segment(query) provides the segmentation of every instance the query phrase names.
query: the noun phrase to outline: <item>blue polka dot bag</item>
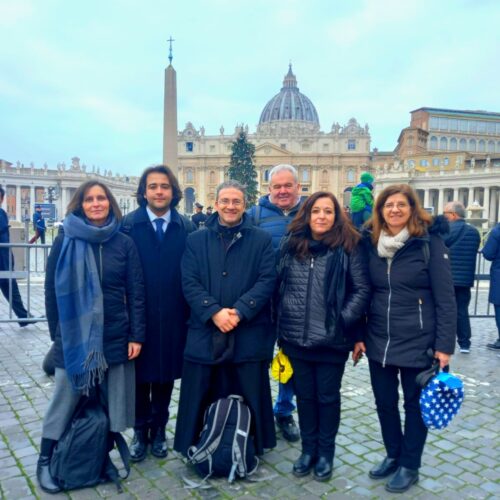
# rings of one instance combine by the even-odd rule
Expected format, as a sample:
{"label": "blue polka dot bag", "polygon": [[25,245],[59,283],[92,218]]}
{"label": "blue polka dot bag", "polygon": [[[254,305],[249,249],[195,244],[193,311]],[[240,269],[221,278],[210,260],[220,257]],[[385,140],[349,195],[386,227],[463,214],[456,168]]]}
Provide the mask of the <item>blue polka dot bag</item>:
{"label": "blue polka dot bag", "polygon": [[464,390],[462,381],[457,377],[449,373],[449,367],[447,366],[439,373],[439,363],[436,363],[429,369],[421,373],[417,377],[417,383],[423,387],[420,398],[420,407],[423,420],[427,428],[432,429],[441,429],[446,428],[458,412],[462,404],[464,397]]}

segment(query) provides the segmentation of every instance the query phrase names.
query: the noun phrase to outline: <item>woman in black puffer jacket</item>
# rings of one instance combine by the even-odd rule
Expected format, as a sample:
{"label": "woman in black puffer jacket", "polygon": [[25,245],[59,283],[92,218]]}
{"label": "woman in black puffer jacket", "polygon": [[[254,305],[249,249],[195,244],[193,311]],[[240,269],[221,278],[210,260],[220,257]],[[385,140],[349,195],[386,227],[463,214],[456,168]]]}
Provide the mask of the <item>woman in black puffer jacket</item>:
{"label": "woman in black puffer jacket", "polygon": [[[456,306],[448,252],[440,233],[449,228],[446,220],[440,216],[433,225],[430,215],[422,209],[415,191],[407,184],[388,186],[377,197],[371,223],[371,232],[363,239],[367,247],[372,296],[368,317],[368,326],[365,341],[357,344],[353,354],[354,360],[365,350],[369,359],[370,375],[387,457],[370,472],[370,478],[377,479],[386,477],[397,471],[385,487],[390,492],[402,492],[418,481],[418,472],[427,432],[421,416],[419,401],[421,389],[416,382],[416,375],[432,363],[427,352],[431,349],[443,368],[448,364],[450,355],[454,352],[456,325]],[[403,430],[398,405],[398,377],[403,388],[405,417]]]}
{"label": "woman in black puffer jacket", "polygon": [[51,337],[54,342],[55,386],[51,402],[44,417],[40,455],[37,466],[37,479],[42,489],[51,494],[61,490],[51,477],[50,462],[54,447],[69,423],[82,395],[88,395],[99,384],[107,405],[111,431],[120,432],[134,424],[135,386],[134,359],[138,356],[145,338],[145,310],[142,268],[133,240],[119,231],[121,215],[117,202],[107,186],[98,181],[91,180],[81,185],[76,191],[68,207],[62,230],[54,242],[47,264],[45,288],[46,311]]}
{"label": "woman in black puffer jacket", "polygon": [[335,439],[340,421],[340,393],[341,381],[348,356],[358,332],[356,326],[364,316],[369,300],[370,289],[365,260],[357,244],[360,236],[347,219],[333,194],[326,192],[317,192],[305,201],[289,228],[289,235],[282,245],[279,267],[280,279],[278,305],[278,333],[283,351],[290,359],[294,370],[293,381],[296,394],[302,444],[302,453],[293,466],[294,476],[305,476],[314,468],[314,477],[323,482],[331,477],[335,446]]}

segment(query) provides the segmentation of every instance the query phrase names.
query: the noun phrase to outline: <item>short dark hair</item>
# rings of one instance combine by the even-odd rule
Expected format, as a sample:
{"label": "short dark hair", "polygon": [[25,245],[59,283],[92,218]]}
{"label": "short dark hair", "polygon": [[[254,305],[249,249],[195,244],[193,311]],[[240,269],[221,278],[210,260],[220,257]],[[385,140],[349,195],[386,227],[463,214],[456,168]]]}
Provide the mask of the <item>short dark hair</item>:
{"label": "short dark hair", "polygon": [[141,176],[136,194],[136,199],[139,206],[143,207],[147,205],[147,199],[146,201],[145,196],[147,185],[147,178],[150,173],[158,173],[166,175],[168,177],[172,190],[172,200],[170,204],[170,208],[175,208],[179,203],[183,196],[178,180],[170,168],[165,165],[155,165],[145,169]]}
{"label": "short dark hair", "polygon": [[344,213],[337,199],[331,192],[323,191],[318,191],[306,199],[301,206],[297,214],[288,227],[290,238],[288,246],[290,252],[300,260],[305,259],[309,253],[309,249],[308,240],[312,237],[310,228],[311,212],[316,201],[322,198],[327,198],[331,200],[334,207],[335,217],[333,227],[323,236],[322,241],[328,248],[343,247],[348,254],[352,251],[360,240],[360,235],[351,222]]}
{"label": "short dark hair", "polygon": [[119,222],[122,218],[121,211],[115,198],[107,185],[100,181],[96,180],[89,180],[80,185],[77,189],[67,207],[66,215],[73,214],[84,218],[83,203],[85,195],[89,189],[95,186],[99,186],[103,189],[110,204],[110,211]]}

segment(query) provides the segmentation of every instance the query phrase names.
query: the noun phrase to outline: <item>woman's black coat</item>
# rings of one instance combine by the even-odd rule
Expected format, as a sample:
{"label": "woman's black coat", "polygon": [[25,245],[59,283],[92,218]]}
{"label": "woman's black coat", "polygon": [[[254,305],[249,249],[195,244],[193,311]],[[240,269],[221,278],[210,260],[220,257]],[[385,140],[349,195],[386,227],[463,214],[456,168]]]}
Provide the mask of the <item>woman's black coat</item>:
{"label": "woman's black coat", "polygon": [[[92,245],[96,262],[100,277],[103,295],[104,317],[103,346],[104,354],[108,365],[114,365],[126,362],[128,358],[128,342],[144,343],[145,337],[145,312],[143,275],[136,247],[131,239],[122,233],[118,232],[109,240],[101,245],[97,244]],[[56,367],[64,369],[64,361],[60,331],[58,326],[59,318],[56,299],[55,286],[55,274],[57,262],[60,254],[64,237],[62,229],[54,242],[47,262],[45,286],[45,297],[46,311],[51,338],[54,342],[54,362]]]}
{"label": "woman's black coat", "polygon": [[429,234],[422,237],[411,237],[395,254],[389,271],[387,259],[378,256],[376,247],[372,243],[369,234],[365,234],[364,241],[368,248],[370,277],[372,285],[372,299],[369,311],[367,332],[365,340],[368,358],[383,364],[417,368],[429,366],[430,362],[427,352],[429,348],[448,354],[454,354],[457,312],[448,251],[439,233],[442,229],[441,221],[429,229]]}
{"label": "woman's black coat", "polygon": [[[214,351],[214,336],[222,335],[235,341],[228,361],[236,362],[271,360],[275,338],[274,332],[270,325],[270,300],[274,290],[276,279],[276,262],[271,237],[268,233],[252,225],[245,213],[241,227],[234,240],[226,252],[218,228],[218,217],[215,213],[207,220],[205,228],[189,235],[182,263],[183,290],[191,309],[188,337],[185,352],[185,359],[204,364],[213,364],[217,357]],[[221,334],[210,317],[223,308],[235,308],[242,314],[243,318],[236,328],[228,334]]]}
{"label": "woman's black coat", "polygon": [[137,246],[144,275],[146,302],[146,341],[136,363],[136,379],[142,383],[165,383],[180,378],[182,373],[183,355],[187,333],[187,321],[189,314],[189,309],[182,292],[180,265],[188,233],[195,230],[194,224],[179,214],[175,209],[171,209],[171,220],[160,243],[145,207],[141,207],[125,216],[122,225],[122,230],[131,237]]}

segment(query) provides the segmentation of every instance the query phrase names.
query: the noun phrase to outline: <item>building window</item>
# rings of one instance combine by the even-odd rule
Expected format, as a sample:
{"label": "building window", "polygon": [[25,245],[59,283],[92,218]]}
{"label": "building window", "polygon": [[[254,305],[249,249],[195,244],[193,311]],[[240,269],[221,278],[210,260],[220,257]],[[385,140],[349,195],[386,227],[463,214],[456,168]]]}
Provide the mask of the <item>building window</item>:
{"label": "building window", "polygon": [[347,172],[347,182],[351,183],[355,182],[355,173],[354,169],[349,169]]}
{"label": "building window", "polygon": [[264,182],[269,182],[269,174],[270,170],[268,169],[267,168],[264,172]]}
{"label": "building window", "polygon": [[467,143],[466,139],[462,138],[459,142],[459,149],[462,151],[466,151],[467,149]]}
{"label": "building window", "polygon": [[287,148],[287,144],[285,143],[281,143],[280,145],[282,149],[286,149]]}
{"label": "building window", "polygon": [[479,140],[478,145],[478,151],[481,152],[485,152],[486,146],[486,144],[484,140]]}
{"label": "building window", "polygon": [[308,189],[310,188],[306,187],[302,187],[302,192],[308,192]]}
{"label": "building window", "polygon": [[355,150],[356,148],[356,143],[355,139],[349,139],[348,142],[347,149],[350,150]]}
{"label": "building window", "polygon": [[187,168],[185,173],[186,183],[193,183],[194,179],[193,171],[191,168]]}
{"label": "building window", "polygon": [[193,142],[186,142],[185,145],[186,152],[193,152]]}
{"label": "building window", "polygon": [[209,147],[209,151],[212,153],[215,152],[215,145],[210,145]]}
{"label": "building window", "polygon": [[440,159],[438,157],[434,157],[432,161],[432,165],[435,167],[436,167],[440,165]]}
{"label": "building window", "polygon": [[429,148],[432,149],[438,149],[438,140],[436,136],[432,136],[430,139],[430,143]]}
{"label": "building window", "polygon": [[457,139],[455,138],[451,138],[450,140],[450,144],[449,149],[455,151],[457,150]]}
{"label": "building window", "polygon": [[495,145],[494,141],[490,140],[489,142],[488,140],[488,152],[490,153],[494,153],[495,151]]}
{"label": "building window", "polygon": [[430,129],[438,129],[438,126],[439,122],[437,117],[432,116],[430,119]]}
{"label": "building window", "polygon": [[488,134],[495,134],[495,122],[488,122],[487,125],[487,130]]}
{"label": "building window", "polygon": [[428,165],[428,160],[426,159],[421,159],[420,162],[420,166],[427,167]]}
{"label": "building window", "polygon": [[413,136],[409,136],[408,139],[408,146],[413,146]]}
{"label": "building window", "polygon": [[328,172],[327,170],[323,170],[322,173],[322,183],[327,184],[328,182]]}
{"label": "building window", "polygon": [[329,151],[329,145],[328,143],[324,143],[323,146],[323,151],[325,152]]}
{"label": "building window", "polygon": [[476,140],[474,139],[470,139],[469,142],[469,146],[468,150],[474,152],[476,151]]}
{"label": "building window", "polygon": [[215,185],[216,181],[215,171],[210,171],[209,179],[209,183],[213,185],[214,183]]}
{"label": "building window", "polygon": [[306,168],[307,169],[303,169],[301,173],[301,182],[305,183],[309,183],[310,181],[310,170]]}
{"label": "building window", "polygon": [[500,142],[499,140],[496,144],[496,152],[499,153],[500,153]]}
{"label": "building window", "polygon": [[448,130],[448,118],[439,118],[439,129],[442,130]]}
{"label": "building window", "polygon": [[441,137],[440,140],[440,145],[439,149],[442,150],[447,150],[448,148],[448,141],[446,137]]}
{"label": "building window", "polygon": [[311,148],[309,143],[303,143],[302,146],[302,150],[305,151],[310,151]]}
{"label": "building window", "polygon": [[486,122],[482,121],[479,121],[478,124],[478,133],[486,133]]}
{"label": "building window", "polygon": [[449,158],[447,157],[446,156],[443,160],[443,164],[444,166],[448,166],[449,164]]}
{"label": "building window", "polygon": [[456,119],[449,119],[449,127],[450,131],[457,131],[458,129],[458,120]]}
{"label": "building window", "polygon": [[468,120],[459,120],[459,130],[462,132],[467,132],[468,130]]}
{"label": "building window", "polygon": [[408,167],[410,168],[414,168],[415,166],[415,160],[410,159],[409,161],[408,159]]}
{"label": "building window", "polygon": [[469,132],[474,133],[478,132],[477,131],[477,123],[478,122],[470,120],[472,121],[469,121]]}

